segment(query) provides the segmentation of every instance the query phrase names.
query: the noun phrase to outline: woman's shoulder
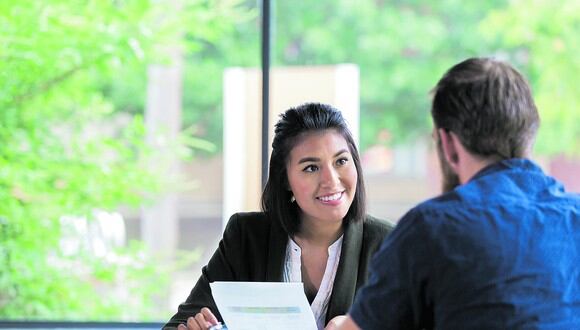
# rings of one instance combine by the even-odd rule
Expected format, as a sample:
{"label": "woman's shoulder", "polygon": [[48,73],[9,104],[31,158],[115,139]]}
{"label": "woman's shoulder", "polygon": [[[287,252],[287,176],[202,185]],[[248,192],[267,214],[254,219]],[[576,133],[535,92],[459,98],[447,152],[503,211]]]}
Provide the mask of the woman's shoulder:
{"label": "woman's shoulder", "polygon": [[264,212],[239,212],[232,215],[229,220],[227,226],[226,231],[231,230],[243,232],[251,231],[252,232],[260,231],[264,231],[270,228],[271,223],[269,219]]}
{"label": "woman's shoulder", "polygon": [[239,212],[235,213],[231,216],[230,221],[249,222],[256,222],[258,223],[267,221],[267,218],[264,212]]}
{"label": "woman's shoulder", "polygon": [[363,247],[370,255],[376,251],[384,240],[384,238],[390,234],[394,228],[393,224],[386,220],[367,215],[363,224]]}
{"label": "woman's shoulder", "polygon": [[379,236],[383,237],[390,233],[395,227],[390,221],[384,219],[380,219],[376,217],[370,215],[366,215],[365,220],[363,223],[364,232],[372,235],[374,232],[375,236]]}

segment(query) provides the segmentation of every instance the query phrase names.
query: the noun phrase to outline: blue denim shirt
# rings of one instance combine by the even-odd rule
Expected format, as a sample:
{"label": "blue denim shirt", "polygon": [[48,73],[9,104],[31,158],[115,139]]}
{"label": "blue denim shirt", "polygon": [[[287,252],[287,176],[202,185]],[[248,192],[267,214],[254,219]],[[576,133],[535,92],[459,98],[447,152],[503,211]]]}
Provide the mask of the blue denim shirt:
{"label": "blue denim shirt", "polygon": [[369,281],[359,292],[349,314],[362,329],[580,329],[580,195],[566,193],[562,185],[542,172],[533,162],[523,159],[511,159],[494,164],[482,170],[467,183],[450,192],[423,203],[408,212],[400,221],[395,229],[385,240],[372,260]]}

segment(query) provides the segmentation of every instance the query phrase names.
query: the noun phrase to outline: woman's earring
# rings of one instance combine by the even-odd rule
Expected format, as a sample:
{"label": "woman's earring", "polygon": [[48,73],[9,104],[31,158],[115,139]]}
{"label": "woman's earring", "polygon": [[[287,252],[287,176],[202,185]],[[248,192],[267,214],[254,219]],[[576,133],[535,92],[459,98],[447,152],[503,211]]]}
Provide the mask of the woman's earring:
{"label": "woman's earring", "polygon": [[295,201],[295,197],[292,195],[290,199],[290,203],[294,203]]}

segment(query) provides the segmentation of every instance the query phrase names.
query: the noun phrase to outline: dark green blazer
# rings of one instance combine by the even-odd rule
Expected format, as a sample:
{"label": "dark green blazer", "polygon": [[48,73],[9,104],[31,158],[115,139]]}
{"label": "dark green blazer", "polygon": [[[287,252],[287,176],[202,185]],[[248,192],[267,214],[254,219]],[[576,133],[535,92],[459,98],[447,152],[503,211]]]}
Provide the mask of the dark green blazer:
{"label": "dark green blazer", "polygon": [[[229,220],[218,248],[206,266],[202,268],[202,274],[185,302],[180,305],[177,312],[163,328],[172,328],[181,323],[186,323],[187,318],[195,315],[203,307],[209,307],[219,320],[223,322],[212,296],[209,283],[216,281],[248,281],[283,282],[283,271],[288,235],[282,227],[279,221],[270,219],[262,212],[234,214]],[[367,269],[372,255],[378,248],[384,237],[392,230],[393,226],[368,215],[365,221],[345,224],[341,255],[327,311],[326,322],[338,315],[346,314],[353,301],[356,291],[366,282],[368,275]]]}

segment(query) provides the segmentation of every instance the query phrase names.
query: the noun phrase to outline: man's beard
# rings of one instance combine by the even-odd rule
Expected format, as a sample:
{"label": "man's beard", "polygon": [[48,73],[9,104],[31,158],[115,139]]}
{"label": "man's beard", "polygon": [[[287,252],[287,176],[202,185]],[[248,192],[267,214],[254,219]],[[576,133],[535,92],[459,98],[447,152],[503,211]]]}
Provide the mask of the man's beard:
{"label": "man's beard", "polygon": [[459,177],[452,169],[445,158],[440,140],[438,138],[437,145],[437,152],[439,160],[442,176],[442,192],[446,193],[453,190],[455,188],[460,185]]}

